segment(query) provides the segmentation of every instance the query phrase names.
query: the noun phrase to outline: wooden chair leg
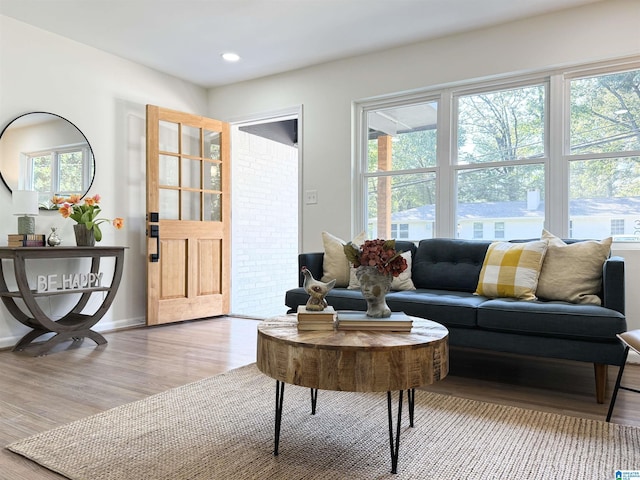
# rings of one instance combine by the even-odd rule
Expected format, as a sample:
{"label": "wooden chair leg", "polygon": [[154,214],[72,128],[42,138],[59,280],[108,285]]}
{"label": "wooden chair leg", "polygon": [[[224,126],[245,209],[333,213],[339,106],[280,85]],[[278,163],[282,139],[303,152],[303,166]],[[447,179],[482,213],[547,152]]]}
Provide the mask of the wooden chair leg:
{"label": "wooden chair leg", "polygon": [[605,402],[606,387],[607,383],[608,371],[608,365],[604,364],[594,363],[594,368],[596,387],[596,397],[597,403],[602,404]]}

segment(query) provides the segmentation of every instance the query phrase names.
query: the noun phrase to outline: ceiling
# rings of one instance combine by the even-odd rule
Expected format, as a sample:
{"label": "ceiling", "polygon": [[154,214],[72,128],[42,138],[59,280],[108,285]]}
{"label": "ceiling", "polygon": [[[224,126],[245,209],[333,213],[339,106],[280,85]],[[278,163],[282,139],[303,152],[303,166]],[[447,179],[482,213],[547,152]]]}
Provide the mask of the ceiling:
{"label": "ceiling", "polygon": [[[533,16],[603,0],[8,0],[0,0],[0,14],[10,17],[208,88],[270,75],[325,62]],[[239,62],[231,64],[223,61],[220,56],[225,51],[234,51],[242,57]]]}

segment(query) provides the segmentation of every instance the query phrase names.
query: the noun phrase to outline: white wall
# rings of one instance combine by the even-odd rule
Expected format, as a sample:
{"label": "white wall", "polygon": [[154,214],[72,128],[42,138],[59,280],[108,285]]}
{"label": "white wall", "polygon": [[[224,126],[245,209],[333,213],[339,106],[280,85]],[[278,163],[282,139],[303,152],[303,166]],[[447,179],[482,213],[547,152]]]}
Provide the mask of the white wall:
{"label": "white wall", "polygon": [[[96,161],[96,178],[90,193],[100,193],[105,217],[125,217],[125,228],[119,232],[105,226],[103,244],[128,246],[123,281],[112,308],[95,329],[105,330],[144,322],[146,293],[145,192],[145,104],[152,104],[202,115],[207,115],[207,92],[199,87],[0,15],[0,128],[4,128],[13,118],[30,111],[45,111],[58,114],[68,119],[81,129],[93,147]],[[10,346],[30,330],[13,319],[4,306],[0,304],[0,348]],[[38,232],[47,233],[51,226],[57,226],[64,243],[73,244],[72,221],[63,219],[57,212],[44,212],[35,219]],[[0,245],[6,245],[6,234],[16,232],[17,224],[10,210],[11,194],[0,184]]]}
{"label": "white wall", "polygon": [[[399,92],[408,92],[440,85],[511,74],[537,71],[562,66],[640,55],[640,2],[636,0],[609,0],[582,7],[513,23],[302,69],[284,74],[213,89],[209,95],[210,115],[222,120],[304,104],[304,143],[301,191],[312,189],[318,191],[318,202],[315,206],[300,202],[302,210],[301,243],[303,251],[322,251],[321,232],[327,230],[346,240],[358,232],[352,231],[352,105],[354,101]],[[633,293],[640,285],[640,264],[627,264],[627,294],[629,327],[640,328],[640,298]],[[624,256],[624,251],[616,248],[616,253]]]}

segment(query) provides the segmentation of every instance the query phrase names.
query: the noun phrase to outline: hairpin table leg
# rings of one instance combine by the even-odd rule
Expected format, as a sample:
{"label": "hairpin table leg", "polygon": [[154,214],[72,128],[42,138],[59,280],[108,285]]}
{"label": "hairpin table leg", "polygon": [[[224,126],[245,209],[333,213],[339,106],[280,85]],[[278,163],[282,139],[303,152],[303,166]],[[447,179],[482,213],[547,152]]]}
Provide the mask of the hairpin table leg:
{"label": "hairpin table leg", "polygon": [[403,394],[403,390],[399,390],[398,407],[396,433],[394,441],[391,397],[392,395],[390,391],[387,392],[388,415],[390,447],[391,454],[392,468],[391,473],[396,474],[399,454],[399,443],[401,428],[402,406]]}
{"label": "hairpin table leg", "polygon": [[274,451],[274,455],[278,455],[279,445],[279,441],[281,425],[282,412],[283,408],[284,386],[284,382],[280,382],[279,380],[276,380],[276,394],[275,417],[275,428]]}

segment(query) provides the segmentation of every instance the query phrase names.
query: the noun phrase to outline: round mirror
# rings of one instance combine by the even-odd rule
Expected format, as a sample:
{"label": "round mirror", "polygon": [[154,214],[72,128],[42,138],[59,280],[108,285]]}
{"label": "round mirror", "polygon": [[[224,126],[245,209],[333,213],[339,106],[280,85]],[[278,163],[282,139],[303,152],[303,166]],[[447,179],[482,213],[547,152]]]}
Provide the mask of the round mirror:
{"label": "round mirror", "polygon": [[52,208],[50,200],[55,195],[65,197],[74,194],[84,196],[88,191],[94,179],[95,171],[95,160],[90,144],[82,132],[72,123],[59,115],[43,112],[33,112],[19,116],[8,124],[0,135],[0,177],[7,188],[12,192],[16,190],[37,190],[40,208]]}

